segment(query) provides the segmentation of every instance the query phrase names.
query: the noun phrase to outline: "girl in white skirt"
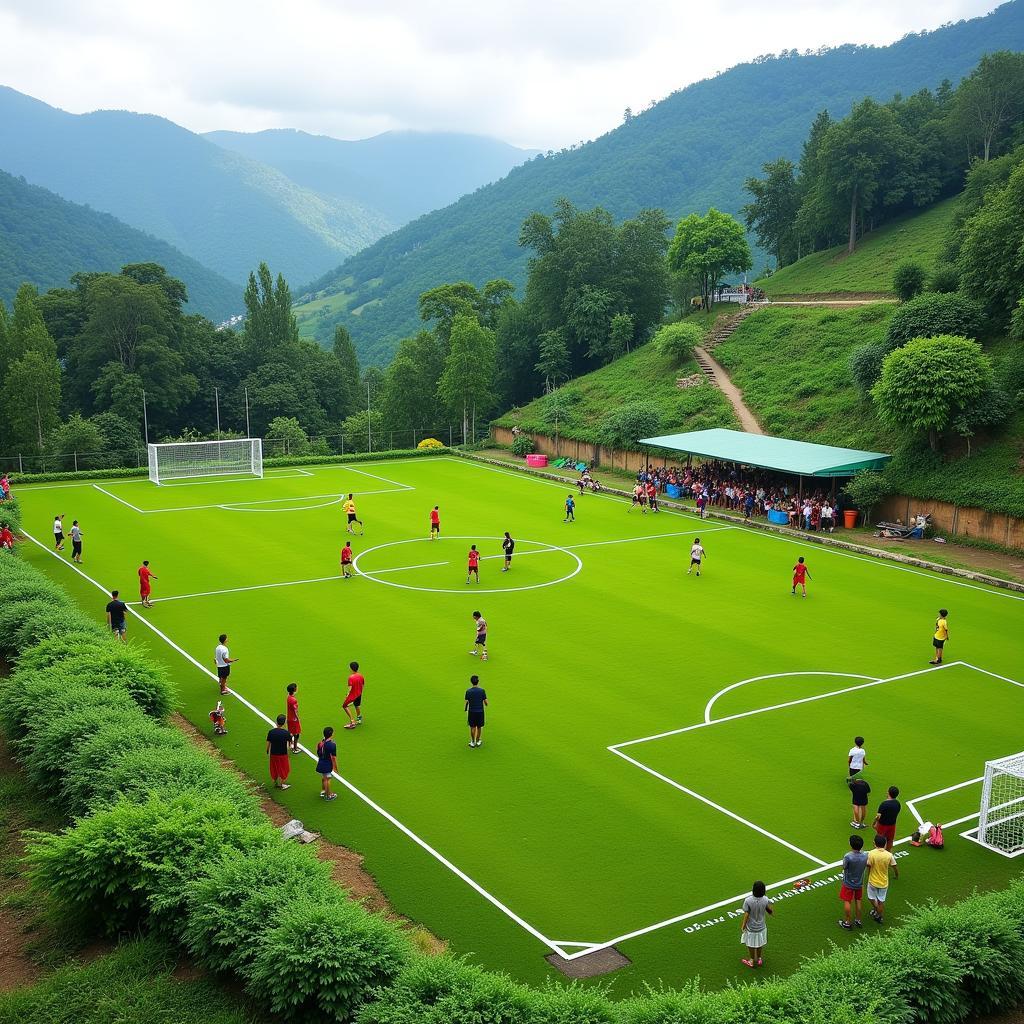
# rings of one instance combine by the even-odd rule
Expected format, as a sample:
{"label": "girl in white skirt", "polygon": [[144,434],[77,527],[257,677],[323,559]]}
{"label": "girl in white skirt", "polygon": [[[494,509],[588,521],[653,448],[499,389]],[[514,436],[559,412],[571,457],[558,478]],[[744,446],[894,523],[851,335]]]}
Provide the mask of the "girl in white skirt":
{"label": "girl in white skirt", "polygon": [[764,881],[755,881],[752,887],[752,895],[745,899],[743,905],[744,914],[741,925],[741,940],[748,950],[748,958],[742,959],[742,963],[749,968],[761,967],[763,963],[763,954],[767,941],[767,930],[766,915],[773,915],[773,908],[765,894],[766,888]]}

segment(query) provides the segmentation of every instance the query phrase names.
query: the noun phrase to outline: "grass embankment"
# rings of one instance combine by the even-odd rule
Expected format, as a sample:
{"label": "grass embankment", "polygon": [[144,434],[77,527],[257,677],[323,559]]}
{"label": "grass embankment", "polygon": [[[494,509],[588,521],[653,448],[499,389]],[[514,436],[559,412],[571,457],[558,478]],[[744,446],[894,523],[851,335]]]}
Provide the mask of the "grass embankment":
{"label": "grass embankment", "polygon": [[892,295],[892,276],[896,264],[903,260],[912,260],[920,263],[930,272],[936,264],[949,226],[955,213],[957,198],[939,203],[923,212],[906,216],[866,235],[853,254],[848,255],[845,245],[812,254],[784,268],[758,283],[770,298],[785,296],[849,294]]}
{"label": "grass embankment", "polygon": [[[700,372],[696,362],[689,356],[681,365],[678,360],[661,354],[653,344],[649,343],[606,366],[576,379],[551,394],[570,398],[572,412],[569,416],[559,421],[559,436],[601,444],[602,419],[609,411],[633,402],[643,402],[655,405],[661,413],[663,429],[696,430],[714,427],[734,427],[738,425],[730,405],[719,390],[705,382],[693,387],[681,389],[676,386],[677,379]],[[506,414],[493,422],[499,426],[518,425],[522,430],[552,435],[555,423],[548,414],[552,401],[551,396],[544,396]],[[712,315],[693,316],[690,320],[707,327],[721,313],[717,310]]]}

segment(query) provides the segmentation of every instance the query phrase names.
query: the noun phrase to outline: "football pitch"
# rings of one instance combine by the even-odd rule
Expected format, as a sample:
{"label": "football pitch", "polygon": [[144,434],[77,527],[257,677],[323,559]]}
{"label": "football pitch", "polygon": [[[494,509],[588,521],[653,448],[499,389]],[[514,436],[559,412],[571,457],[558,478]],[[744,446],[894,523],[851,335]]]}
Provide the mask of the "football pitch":
{"label": "football pitch", "polygon": [[[833,879],[851,833],[845,757],[856,734],[866,737],[872,816],[891,783],[901,789],[901,877],[892,890],[891,916],[933,895],[943,899],[1004,883],[1020,866],[964,838],[977,815],[984,762],[1024,749],[1023,595],[720,521],[669,511],[644,516],[610,495],[577,495],[576,522],[563,523],[564,485],[467,459],[446,457],[273,469],[262,479],[207,479],[158,485],[136,479],[25,486],[17,490],[31,538],[22,550],[102,619],[106,590],[118,587],[133,604],[127,637],[165,660],[180,688],[183,714],[209,732],[206,714],[217,700],[212,651],[224,631],[234,658],[224,752],[266,786],[265,723],[284,710],[286,684],[297,681],[305,747],[312,750],[324,724],[337,729],[341,799],[324,805],[311,760],[297,757],[281,803],[317,832],[359,851],[396,908],[486,964],[532,980],[554,972],[541,958],[553,952],[577,960],[612,945],[633,963],[610,980],[623,987],[699,974],[711,984],[736,976],[740,952],[737,907],[756,877],[784,900],[773,923],[769,965],[783,971],[841,934]],[[482,748],[469,749],[462,695],[475,671],[490,698]],[[366,532],[354,537],[355,577],[341,580],[337,561],[345,532],[340,497],[352,491]],[[81,521],[84,564],[53,556],[50,524],[57,513]],[[362,726],[345,731],[341,704],[352,659],[366,676]],[[948,848],[941,853],[905,844],[919,819],[945,823]],[[950,609],[946,666],[929,668],[931,629],[939,607]],[[155,575],[152,610],[139,607],[136,569],[147,558]],[[475,609],[489,622],[487,662],[470,656]],[[801,553],[811,568],[807,599],[790,594],[791,567]],[[686,576],[690,544],[698,535],[708,552],[702,576]],[[466,584],[466,552],[474,542],[483,553],[479,583]],[[503,573],[500,540],[507,529],[517,541],[511,572]],[[441,540],[428,541],[429,511],[440,505]],[[792,882],[823,882],[794,893]]]}

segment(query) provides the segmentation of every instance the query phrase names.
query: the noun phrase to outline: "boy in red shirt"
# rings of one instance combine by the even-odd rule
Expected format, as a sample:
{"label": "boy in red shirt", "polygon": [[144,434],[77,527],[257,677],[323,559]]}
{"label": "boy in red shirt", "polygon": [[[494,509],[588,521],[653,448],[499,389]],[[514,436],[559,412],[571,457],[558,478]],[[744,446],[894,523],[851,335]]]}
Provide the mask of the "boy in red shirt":
{"label": "boy in red shirt", "polygon": [[803,556],[799,556],[797,564],[793,568],[793,579],[792,594],[796,595],[796,589],[799,585],[802,589],[802,595],[805,599],[807,595],[806,588],[806,580],[810,578],[808,570]]}
{"label": "boy in red shirt", "polygon": [[293,682],[287,686],[286,714],[287,728],[291,742],[291,752],[296,754],[299,750],[299,742],[301,731],[301,726],[298,711],[298,700],[296,696],[297,684]]}
{"label": "boy in red shirt", "polygon": [[5,549],[13,551],[14,545],[14,538],[13,534],[6,523],[0,523],[0,550]]}
{"label": "boy in red shirt", "polygon": [[[350,663],[351,674],[348,679],[349,690],[343,705],[343,710],[349,720],[344,729],[353,729],[364,720],[361,711],[361,702],[365,682],[364,678],[359,672],[359,664],[354,661]],[[351,712],[350,707],[355,707],[355,715]]]}
{"label": "boy in red shirt", "polygon": [[352,574],[351,569],[353,561],[353,550],[350,543],[347,540],[341,552],[340,562],[342,575],[344,579],[351,578]]}
{"label": "boy in red shirt", "polygon": [[479,561],[480,555],[474,543],[468,553],[468,562],[467,585],[471,582],[471,578],[475,577],[476,583],[479,584]]}
{"label": "boy in red shirt", "polygon": [[140,593],[141,603],[144,608],[151,608],[152,604],[150,600],[151,588],[150,579],[158,579],[149,568],[149,560],[144,560],[141,566],[138,570],[138,574],[140,582]]}
{"label": "boy in red shirt", "polygon": [[430,540],[439,539],[440,528],[439,513],[439,506],[435,505],[430,513]]}

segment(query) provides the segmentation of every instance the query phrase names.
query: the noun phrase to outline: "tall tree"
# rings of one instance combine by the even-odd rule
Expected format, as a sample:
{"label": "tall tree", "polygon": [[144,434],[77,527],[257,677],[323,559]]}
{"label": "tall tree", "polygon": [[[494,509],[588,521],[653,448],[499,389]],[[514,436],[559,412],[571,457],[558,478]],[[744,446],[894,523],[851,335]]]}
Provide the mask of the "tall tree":
{"label": "tall tree", "polygon": [[357,353],[350,334],[344,326],[339,325],[335,327],[332,348],[335,356],[339,362],[344,383],[346,400],[345,405],[347,416],[360,407],[358,395],[361,372]]}
{"label": "tall tree", "polygon": [[299,338],[297,323],[292,310],[291,291],[280,273],[275,282],[266,262],[261,262],[256,273],[250,273],[244,296],[246,315],[243,337],[252,366],[258,366],[270,359],[279,357],[283,348],[297,343]]}
{"label": "tall tree", "polygon": [[449,350],[438,384],[438,396],[452,415],[461,416],[464,441],[471,436],[471,422],[475,427],[475,418],[488,412],[493,402],[493,389],[495,373],[495,340],[493,332],[481,326],[475,317],[462,314],[453,319]]}
{"label": "tall tree", "polygon": [[394,359],[386,371],[384,385],[379,404],[385,428],[396,431],[409,431],[424,430],[436,427],[440,421],[437,393],[437,384],[445,362],[433,332],[421,331],[415,337],[403,339]]}
{"label": "tall tree", "polygon": [[47,435],[58,425],[61,396],[61,373],[60,366],[55,356],[30,349],[9,366],[3,385],[3,402],[6,421],[10,432],[10,443],[15,450],[43,452]]}
{"label": "tall tree", "polygon": [[975,69],[961,84],[957,90],[951,114],[951,125],[965,147],[968,158],[978,153],[986,163],[1014,123],[1024,114],[1024,54],[1007,51],[1000,51],[984,55]]}
{"label": "tall tree", "polygon": [[561,330],[556,329],[545,332],[540,338],[539,357],[535,368],[544,378],[545,392],[549,392],[570,377],[570,360],[567,342]]}
{"label": "tall tree", "polygon": [[792,261],[795,254],[794,227],[800,204],[800,198],[792,162],[783,158],[763,164],[764,178],[747,178],[745,188],[753,198],[743,209],[747,230],[755,230],[759,246],[774,254],[777,269]]}
{"label": "tall tree", "polygon": [[670,269],[695,276],[699,282],[703,308],[710,308],[715,288],[724,274],[745,272],[752,267],[751,251],[742,226],[730,216],[711,207],[706,215],[691,214],[679,221],[667,255]]}
{"label": "tall tree", "polygon": [[433,321],[436,335],[447,350],[454,321],[457,316],[464,315],[478,317],[481,303],[481,295],[477,288],[468,282],[463,281],[458,283],[445,284],[429,290],[421,294],[419,300],[419,311],[421,320],[428,322]]}

